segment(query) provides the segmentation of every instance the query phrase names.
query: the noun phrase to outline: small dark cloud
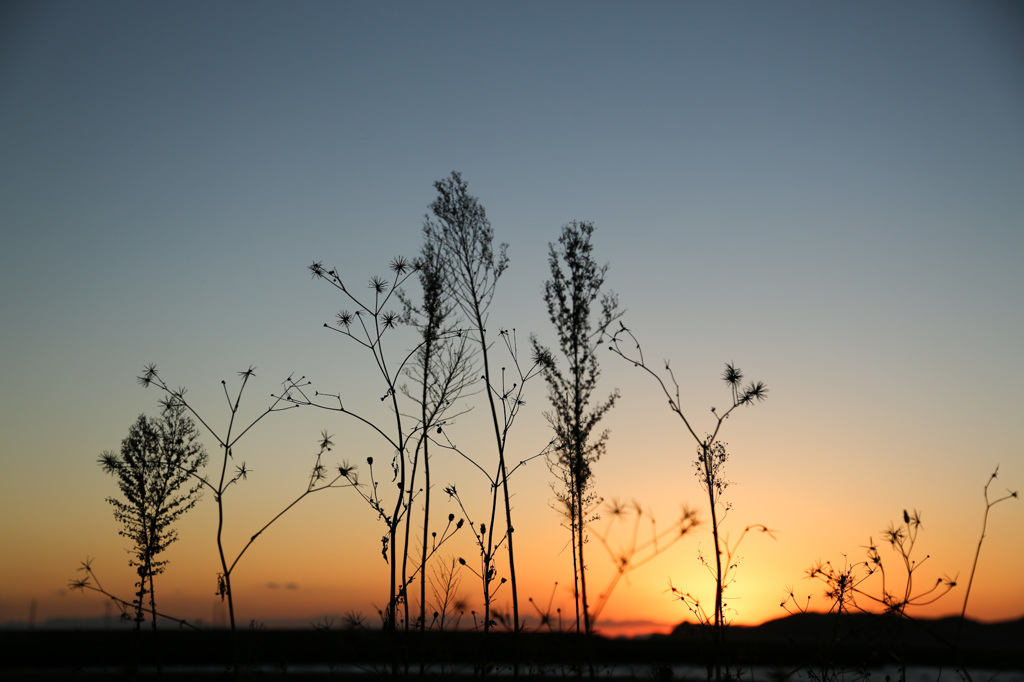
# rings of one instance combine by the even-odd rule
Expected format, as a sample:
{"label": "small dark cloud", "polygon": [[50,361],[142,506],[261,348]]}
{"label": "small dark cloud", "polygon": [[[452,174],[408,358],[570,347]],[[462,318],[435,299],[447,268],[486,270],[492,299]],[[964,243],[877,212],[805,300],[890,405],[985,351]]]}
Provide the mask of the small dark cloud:
{"label": "small dark cloud", "polygon": [[286,589],[293,590],[298,590],[298,586],[295,582],[291,582],[287,584]]}
{"label": "small dark cloud", "polygon": [[268,582],[266,586],[269,589],[277,589],[279,588],[279,584],[275,582]]}

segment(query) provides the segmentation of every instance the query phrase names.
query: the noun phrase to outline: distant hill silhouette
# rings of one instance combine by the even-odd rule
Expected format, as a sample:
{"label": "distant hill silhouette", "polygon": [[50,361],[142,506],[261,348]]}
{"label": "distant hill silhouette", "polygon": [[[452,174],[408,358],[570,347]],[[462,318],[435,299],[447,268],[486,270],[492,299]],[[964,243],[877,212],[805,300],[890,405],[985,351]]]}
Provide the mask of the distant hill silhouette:
{"label": "distant hill silhouette", "polygon": [[[1024,667],[1024,618],[998,623],[982,623],[965,619],[955,653],[953,646],[960,620],[957,616],[937,619],[898,618],[891,615],[862,613],[844,614],[805,613],[787,616],[755,626],[730,626],[726,632],[729,645],[756,655],[757,659],[790,658],[789,654],[797,652],[807,656],[824,654],[863,661],[885,662],[896,657],[903,660],[932,663],[989,663],[1018,668]],[[699,625],[683,622],[665,637],[685,641],[701,640],[711,633]]]}

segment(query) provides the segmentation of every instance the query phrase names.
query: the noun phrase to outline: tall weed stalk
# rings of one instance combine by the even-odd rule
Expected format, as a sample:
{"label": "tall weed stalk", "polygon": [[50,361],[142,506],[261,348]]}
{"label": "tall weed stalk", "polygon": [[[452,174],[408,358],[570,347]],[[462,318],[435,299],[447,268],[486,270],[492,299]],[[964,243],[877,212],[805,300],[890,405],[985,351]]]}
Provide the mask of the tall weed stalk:
{"label": "tall weed stalk", "polygon": [[965,592],[963,604],[954,641],[954,650],[958,646],[963,625],[965,619],[968,602],[976,571],[983,541],[986,535],[988,516],[993,506],[1009,499],[1018,499],[1018,492],[1007,490],[1006,494],[993,500],[989,499],[989,486],[998,477],[998,464],[983,488],[983,494],[985,502],[985,510],[983,516],[982,526],[971,570]]}
{"label": "tall weed stalk", "polygon": [[617,389],[599,402],[591,404],[600,374],[596,351],[609,326],[621,316],[616,296],[610,292],[602,292],[608,265],[598,266],[593,255],[592,235],[595,227],[590,222],[573,222],[563,226],[558,245],[549,244],[550,279],[544,283],[544,298],[550,320],[555,328],[560,354],[566,366],[563,371],[553,352],[531,337],[535,356],[542,365],[552,410],[545,415],[555,434],[555,455],[553,465],[565,485],[564,490],[556,490],[556,495],[567,510],[573,553],[576,630],[580,631],[582,611],[583,633],[592,634],[592,624],[587,591],[585,549],[587,535],[586,527],[590,517],[587,511],[597,500],[593,487],[593,466],[606,450],[609,431],[596,432],[598,424],[614,405],[619,396]]}
{"label": "tall weed stalk", "polygon": [[[406,492],[408,512],[405,527],[405,545],[403,555],[403,583],[407,590],[411,579],[408,573],[408,563],[413,501],[416,490],[422,490],[423,514],[419,567],[413,572],[419,574],[419,613],[417,620],[420,631],[426,631],[427,585],[427,561],[437,549],[436,531],[431,536],[430,523],[432,484],[430,432],[440,431],[462,413],[453,410],[454,403],[468,392],[477,370],[468,336],[454,326],[455,303],[448,290],[443,256],[432,242],[424,242],[416,264],[422,293],[421,302],[416,303],[405,296],[401,296],[405,309],[404,321],[420,331],[421,340],[414,362],[406,372],[414,385],[412,389],[403,388],[404,393],[419,404],[421,424],[413,454],[410,482]],[[422,461],[423,487],[416,489],[416,478]],[[407,597],[406,602],[406,628],[409,624]]]}
{"label": "tall weed stalk", "polygon": [[[335,324],[324,324],[325,328],[335,331],[369,352],[384,384],[384,393],[379,400],[388,405],[392,426],[385,426],[347,407],[340,393],[325,393],[294,384],[289,387],[288,399],[292,404],[314,406],[348,415],[367,426],[387,443],[393,454],[390,464],[391,478],[396,493],[393,501],[383,492],[373,470],[373,457],[368,457],[370,484],[366,492],[357,487],[359,493],[386,526],[381,553],[389,568],[390,582],[388,604],[383,614],[384,628],[396,632],[399,606],[404,606],[404,623],[409,626],[408,587],[411,580],[408,570],[410,521],[409,515],[418,491],[414,480],[427,429],[440,427],[453,403],[466,386],[469,357],[464,344],[447,345],[449,340],[458,338],[459,332],[447,326],[448,311],[437,273],[438,263],[423,259],[414,263],[398,256],[389,265],[394,277],[391,281],[378,276],[372,277],[368,286],[373,293],[372,301],[364,301],[347,286],[337,269],[327,269],[318,261],[308,267],[314,278],[324,281],[343,294],[354,307],[354,312],[344,309],[337,314]],[[394,359],[386,344],[390,332],[406,321],[414,321],[425,317],[419,324],[422,338],[410,352],[400,351]],[[406,298],[404,316],[392,309],[392,305],[403,303],[400,287],[418,271],[425,286],[425,299],[421,309],[411,306]],[[430,550],[425,531],[420,564],[412,574],[422,576],[427,556],[439,548],[461,524],[451,527],[451,519],[440,540]],[[408,415],[399,403],[400,394],[419,402],[418,414]],[[399,383],[403,376],[410,376],[421,384],[422,393],[415,395]],[[352,471],[348,480],[358,487],[358,479]]]}
{"label": "tall weed stalk", "polygon": [[[720,413],[714,406],[711,411],[714,418],[712,431],[703,437],[699,436],[682,410],[680,386],[668,362],[664,366],[668,381],[646,363],[640,343],[629,329],[620,322],[620,327],[611,337],[610,350],[646,373],[653,378],[667,400],[671,411],[679,417],[686,430],[697,444],[696,475],[707,496],[715,553],[712,571],[715,581],[715,602],[713,616],[707,619],[713,627],[715,656],[714,667],[715,679],[721,678],[724,629],[727,625],[723,609],[723,594],[728,581],[729,561],[722,562],[727,546],[720,532],[720,525],[731,507],[723,503],[722,496],[728,485],[723,472],[728,456],[724,444],[718,441],[718,435],[724,421],[740,406],[750,406],[767,398],[768,388],[763,381],[742,383],[743,373],[731,363],[727,363],[722,378],[730,389],[731,405]],[[747,527],[771,534],[764,525]]]}
{"label": "tall weed stalk", "polygon": [[[483,370],[482,380],[488,403],[497,452],[496,474],[492,479],[503,501],[505,530],[503,538],[508,554],[514,632],[520,631],[519,597],[515,558],[514,528],[508,479],[510,471],[506,459],[506,447],[510,427],[521,404],[522,384],[535,373],[531,370],[523,372],[517,363],[518,381],[511,385],[506,383],[503,369],[500,384],[492,367],[488,329],[489,310],[498,280],[508,266],[507,245],[503,243],[496,253],[493,246],[494,234],[485,210],[476,197],[469,194],[467,184],[458,172],[452,172],[449,177],[434,183],[438,198],[429,205],[433,216],[424,218],[423,233],[425,242],[442,257],[449,289],[466,322],[467,331],[477,346]],[[484,545],[484,553],[489,555],[495,545],[495,515],[492,511]],[[514,348],[514,338],[510,343],[508,330],[500,330],[508,348]],[[490,629],[490,618],[484,616],[484,629]],[[489,611],[489,604],[485,602],[485,610]]]}

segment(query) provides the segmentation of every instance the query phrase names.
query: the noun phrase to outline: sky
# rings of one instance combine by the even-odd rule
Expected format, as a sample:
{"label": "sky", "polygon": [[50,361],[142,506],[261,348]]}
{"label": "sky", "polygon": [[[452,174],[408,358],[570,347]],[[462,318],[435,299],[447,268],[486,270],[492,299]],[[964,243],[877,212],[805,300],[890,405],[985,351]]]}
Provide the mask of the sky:
{"label": "sky", "polygon": [[[721,372],[728,361],[769,386],[768,401],[734,413],[721,432],[729,447],[726,534],[734,544],[746,526],[763,523],[775,534],[745,536],[725,602],[733,622],[751,624],[782,616],[787,590],[823,609],[822,586],[804,576],[814,562],[856,563],[904,509],[921,510],[915,585],[958,575],[958,587],[916,615],[959,615],[985,512],[984,484],[999,465],[990,500],[1024,486],[1024,314],[1024,12],[1012,2],[293,3],[187,2],[5,3],[0,12],[0,364],[0,625],[105,615],[104,598],[66,589],[85,558],[112,593],[131,594],[127,548],[105,499],[117,489],[95,460],[118,445],[139,413],[156,414],[159,393],[135,382],[147,362],[188,395],[213,428],[224,430],[229,416],[221,379],[235,395],[240,370],[257,368],[242,398],[241,419],[256,418],[288,375],[305,377],[382,423],[389,419],[365,352],[322,326],[349,303],[305,269],[320,260],[358,290],[398,255],[416,256],[434,182],[460,170],[508,251],[511,265],[498,284],[491,313],[493,327],[513,330],[525,359],[530,335],[554,344],[542,297],[549,245],[569,220],[593,220],[595,248],[631,328],[655,368],[670,359],[685,412],[700,432],[714,427],[710,406],[728,406]],[[663,631],[693,615],[670,593],[670,584],[713,605],[713,581],[697,557],[710,555],[709,513],[693,473],[694,444],[650,377],[607,351],[601,357],[602,391],[622,393],[608,417],[609,449],[595,468],[595,491],[609,503],[636,501],[645,512],[637,533],[602,507],[588,546],[591,594],[606,592],[615,564],[596,536],[618,551],[672,525],[684,504],[696,507],[705,523],[617,583],[600,618],[605,632]],[[307,624],[338,613],[374,614],[387,600],[387,568],[380,556],[381,524],[353,490],[329,490],[304,500],[255,542],[234,573],[238,619]],[[225,498],[228,547],[235,550],[304,489],[322,429],[335,436],[330,464],[393,454],[369,429],[351,417],[310,408],[269,415],[235,450],[253,472]],[[571,610],[572,563],[546,464],[534,458],[511,478],[522,611],[536,628],[535,608]],[[209,494],[182,522],[157,587],[161,608],[190,621],[224,623],[216,588],[215,504]],[[1023,617],[1024,505],[1012,499],[992,508],[966,613],[986,622]],[[533,379],[510,437],[510,462],[530,458],[550,440],[544,383]],[[456,483],[478,519],[488,484],[462,462],[437,456],[434,515],[463,515],[440,490]],[[484,462],[494,455],[480,392],[448,432]],[[475,553],[465,532],[439,552],[436,565]],[[476,578],[463,570],[459,595],[479,612]],[[879,547],[898,582],[898,555]],[[398,334],[394,354],[412,346]]]}

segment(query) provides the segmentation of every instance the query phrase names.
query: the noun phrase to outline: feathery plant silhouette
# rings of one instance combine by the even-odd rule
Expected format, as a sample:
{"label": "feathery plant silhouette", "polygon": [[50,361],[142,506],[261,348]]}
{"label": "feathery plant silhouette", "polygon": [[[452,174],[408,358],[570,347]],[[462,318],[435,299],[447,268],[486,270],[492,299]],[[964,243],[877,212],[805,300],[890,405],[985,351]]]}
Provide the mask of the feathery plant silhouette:
{"label": "feathery plant silhouette", "polygon": [[[451,293],[466,321],[467,331],[478,347],[483,368],[483,380],[492,422],[497,453],[497,472],[492,481],[500,488],[503,501],[512,598],[513,628],[518,634],[520,623],[511,502],[508,484],[509,468],[506,461],[506,448],[508,433],[520,406],[523,385],[534,374],[533,369],[522,372],[516,359],[514,337],[510,342],[507,329],[500,332],[512,354],[519,375],[516,383],[509,387],[505,382],[504,371],[500,388],[492,370],[487,328],[490,307],[498,280],[508,265],[507,244],[502,244],[496,254],[493,246],[494,234],[484,208],[476,197],[469,194],[467,184],[458,172],[452,172],[450,176],[434,183],[438,198],[429,205],[434,218],[426,216],[423,227],[424,240],[441,256]],[[498,494],[495,490],[486,540],[482,548],[488,557],[495,547],[495,506]],[[484,630],[490,627],[490,605],[486,598],[489,590],[485,589],[485,603]],[[491,571],[486,567],[482,574],[486,582]]]}
{"label": "feathery plant silhouette", "polygon": [[[431,497],[432,493],[430,435],[435,430],[439,433],[460,414],[450,412],[454,402],[467,393],[475,378],[474,348],[469,343],[469,337],[454,326],[455,303],[450,295],[443,254],[437,250],[436,244],[425,241],[416,262],[422,294],[421,302],[415,303],[400,291],[399,296],[405,308],[403,321],[419,330],[421,339],[414,361],[405,372],[417,388],[411,390],[403,386],[403,393],[419,405],[421,428],[418,432],[411,465],[410,481],[406,493],[407,516],[405,530],[402,572],[402,583],[407,591],[412,578],[408,574],[409,546],[416,478],[421,461],[423,476],[422,496],[423,504],[423,521],[418,573],[420,610],[417,619],[421,632],[427,629],[426,608],[427,561],[437,549],[436,532],[431,535],[430,526]],[[406,597],[406,628],[409,624],[408,601]],[[441,624],[443,628],[445,610],[441,608]]]}
{"label": "feathery plant silhouette", "polygon": [[[568,366],[563,372],[552,352],[531,335],[531,343],[547,384],[552,410],[545,415],[555,434],[555,457],[549,464],[562,480],[565,490],[555,490],[556,497],[566,508],[573,554],[576,629],[580,632],[582,610],[583,632],[590,634],[593,628],[587,592],[585,555],[586,527],[591,518],[589,510],[599,501],[593,490],[593,465],[606,450],[608,431],[594,433],[598,423],[614,405],[619,395],[617,389],[601,402],[590,405],[600,374],[596,351],[609,326],[621,316],[615,294],[602,291],[608,266],[598,266],[593,255],[592,237],[595,226],[589,222],[573,222],[563,226],[558,246],[549,243],[549,265],[551,277],[544,284],[544,297],[549,317],[556,330],[560,352]],[[591,309],[597,305],[601,307],[594,320]]]}
{"label": "feathery plant silhouette", "polygon": [[[200,496],[200,485],[184,488],[207,461],[207,454],[199,440],[196,426],[180,405],[165,402],[158,420],[141,414],[130,428],[119,452],[105,451],[98,459],[103,471],[115,477],[123,499],[108,497],[107,501],[113,506],[115,519],[123,526],[118,534],[133,542],[132,557],[128,563],[137,570],[138,577],[134,620],[138,630],[144,620],[144,602],[148,593],[152,628],[156,629],[157,616],[154,577],[164,571],[167,561],[157,558],[178,536],[173,524],[196,505]],[[86,561],[87,578],[92,573]]]}

